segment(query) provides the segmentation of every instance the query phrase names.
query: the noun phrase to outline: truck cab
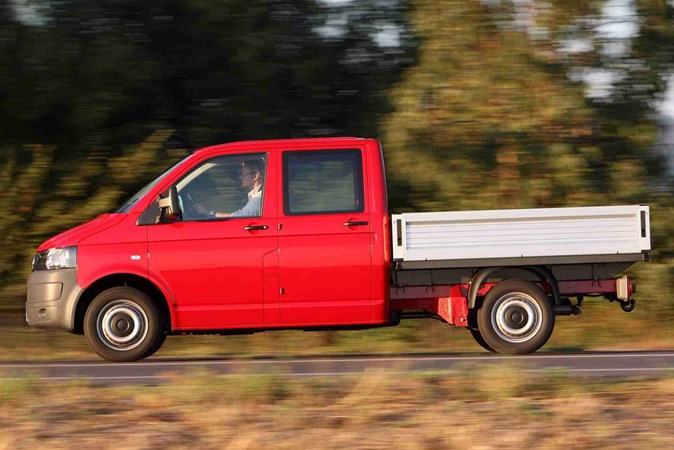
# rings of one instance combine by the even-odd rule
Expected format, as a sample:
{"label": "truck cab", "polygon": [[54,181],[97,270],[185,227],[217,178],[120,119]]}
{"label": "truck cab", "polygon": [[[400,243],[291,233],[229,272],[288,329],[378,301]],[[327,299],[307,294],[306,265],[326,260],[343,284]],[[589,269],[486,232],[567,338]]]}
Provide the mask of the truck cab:
{"label": "truck cab", "polygon": [[157,178],[117,210],[45,241],[38,249],[29,281],[26,309],[27,322],[34,327],[84,333],[95,351],[107,359],[125,361],[147,357],[159,348],[167,333],[176,333],[340,326],[372,326],[390,321],[389,300],[390,240],[383,160],[379,143],[372,139],[338,138],[242,142],[199,149]]}

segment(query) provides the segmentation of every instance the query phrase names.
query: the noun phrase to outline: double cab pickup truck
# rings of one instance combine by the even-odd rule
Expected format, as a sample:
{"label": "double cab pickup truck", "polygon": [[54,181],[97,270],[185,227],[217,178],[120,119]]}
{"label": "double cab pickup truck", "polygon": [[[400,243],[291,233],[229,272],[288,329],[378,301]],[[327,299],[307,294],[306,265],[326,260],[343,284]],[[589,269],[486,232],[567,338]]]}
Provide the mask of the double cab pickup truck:
{"label": "double cab pickup truck", "polygon": [[360,329],[398,325],[403,318],[429,317],[467,329],[485,350],[508,354],[530,354],[544,345],[552,334],[556,316],[580,314],[584,298],[597,295],[616,302],[627,312],[635,307],[633,282],[621,273],[635,262],[647,260],[650,249],[649,207],[636,205],[568,208],[389,214],[383,153],[378,140],[356,138],[329,138],[236,142],[197,150],[155,179],[113,213],[105,214],[47,240],[36,250],[27,289],[26,320],[32,327],[84,334],[96,354],[111,361],[135,361],[154,354],[170,334],[237,334],[279,329]]}

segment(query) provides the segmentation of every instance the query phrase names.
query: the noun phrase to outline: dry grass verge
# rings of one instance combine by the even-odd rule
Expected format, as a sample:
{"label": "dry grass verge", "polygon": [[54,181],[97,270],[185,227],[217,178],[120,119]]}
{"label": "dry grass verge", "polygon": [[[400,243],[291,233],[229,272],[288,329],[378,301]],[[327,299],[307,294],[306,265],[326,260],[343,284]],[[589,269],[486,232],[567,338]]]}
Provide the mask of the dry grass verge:
{"label": "dry grass verge", "polygon": [[166,375],[164,384],[152,387],[97,387],[81,381],[49,384],[29,379],[0,380],[0,448],[61,448],[66,449],[111,448],[290,449],[304,448],[423,449],[455,448],[496,449],[549,448],[671,448],[674,441],[674,378],[610,383],[576,380],[562,373],[552,376],[531,376],[508,366],[484,372],[432,373],[405,376],[375,371],[357,377],[294,379],[274,375],[221,376],[201,371],[179,376]]}

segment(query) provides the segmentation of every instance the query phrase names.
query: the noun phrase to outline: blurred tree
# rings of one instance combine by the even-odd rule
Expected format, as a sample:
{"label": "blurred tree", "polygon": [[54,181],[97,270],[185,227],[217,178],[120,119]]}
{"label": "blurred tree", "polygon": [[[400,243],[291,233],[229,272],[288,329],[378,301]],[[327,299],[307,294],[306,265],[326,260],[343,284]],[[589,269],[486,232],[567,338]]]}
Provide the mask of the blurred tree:
{"label": "blurred tree", "polygon": [[[94,217],[100,213],[113,211],[125,199],[132,187],[137,185],[139,179],[147,179],[158,174],[168,166],[167,161],[172,162],[185,155],[185,150],[166,150],[166,143],[172,134],[171,130],[162,130],[154,133],[141,144],[123,149],[120,156],[108,158],[103,154],[94,152],[66,171],[54,171],[54,147],[35,145],[12,149],[6,152],[7,156],[0,170],[0,190],[3,194],[3,200],[0,204],[0,234],[3,238],[4,253],[0,259],[0,279],[4,283],[23,283],[30,268],[30,258],[41,241],[58,230],[64,230]],[[19,155],[29,159],[29,164],[18,164]]]}
{"label": "blurred tree", "polygon": [[[4,206],[14,213],[0,217],[0,230],[17,244],[0,262],[0,283],[25,277],[25,265],[12,273],[14,265],[25,260],[27,251],[46,236],[107,210],[170,163],[169,148],[193,148],[226,141],[301,136],[346,135],[377,135],[378,116],[388,111],[387,88],[396,80],[402,67],[412,62],[413,42],[405,28],[404,5],[397,0],[361,0],[346,4],[307,0],[236,0],[203,2],[192,0],[145,1],[37,0],[30,2],[31,9],[12,0],[0,0],[0,122],[4,128],[0,140],[0,162],[3,166],[2,186],[10,200]],[[396,37],[392,43],[380,42],[383,29]],[[173,133],[155,132],[169,128]]]}
{"label": "blurred tree", "polygon": [[410,61],[408,49],[402,45],[384,46],[376,44],[377,22],[396,25],[402,30],[402,7],[396,2],[377,0],[353,2],[347,7],[359,14],[350,14],[341,33],[321,33],[330,16],[344,13],[345,5],[332,5],[311,0],[289,1],[236,0],[203,2],[189,0],[149,1],[117,0],[113,2],[45,0],[46,25],[30,27],[33,34],[47,33],[49,43],[34,52],[35,57],[49,73],[34,72],[33,85],[48,84],[51,88],[44,97],[48,103],[34,106],[46,116],[42,121],[52,124],[50,136],[61,140],[60,132],[72,136],[69,146],[83,147],[87,151],[93,145],[116,145],[137,142],[159,127],[176,129],[175,139],[183,146],[196,147],[223,141],[313,135],[355,134],[374,135],[377,129],[376,115],[386,111],[386,87],[396,79],[399,69]]}
{"label": "blurred tree", "polygon": [[[571,206],[637,203],[652,205],[653,259],[661,264],[658,277],[638,272],[647,283],[644,290],[649,296],[669,292],[674,252],[674,211],[669,183],[663,183],[664,165],[657,145],[657,107],[673,70],[674,24],[671,3],[659,1],[551,2],[469,2],[449,0],[417,0],[410,21],[419,40],[418,64],[406,70],[399,84],[390,92],[395,110],[382,121],[384,150],[388,159],[387,170],[406,191],[395,194],[399,210],[461,210],[545,206]],[[672,298],[665,298],[647,311],[663,320],[672,316]]]}
{"label": "blurred tree", "polygon": [[[409,201],[417,207],[436,209],[471,209],[492,207],[543,206],[587,203],[588,182],[579,174],[589,166],[580,148],[592,145],[594,114],[586,105],[582,87],[568,79],[565,69],[546,41],[536,41],[513,21],[517,7],[510,5],[490,6],[480,2],[459,2],[447,0],[438,2],[419,1],[413,17],[415,29],[422,42],[419,49],[419,64],[407,71],[402,81],[390,94],[397,110],[387,118],[384,125],[385,150],[390,157],[390,167],[409,178],[417,178],[416,186],[420,191],[410,193]],[[571,183],[571,176],[574,189],[558,189]]]}
{"label": "blurred tree", "polygon": [[[608,202],[646,201],[650,176],[662,174],[659,158],[653,151],[657,128],[653,115],[653,104],[664,87],[662,82],[654,83],[667,69],[659,50],[636,51],[658,45],[626,46],[626,36],[602,35],[597,29],[606,15],[603,3],[469,2],[419,0],[411,20],[420,40],[419,63],[408,70],[390,95],[396,110],[383,121],[385,149],[390,158],[389,167],[414,187],[407,196],[407,208],[456,209],[597,204]],[[609,74],[617,73],[619,59],[621,71],[628,65],[630,75],[601,87],[609,93],[599,97],[591,95],[592,79],[581,74],[601,70]],[[648,39],[651,21],[672,32],[673,27],[664,23],[668,8],[659,11],[641,10],[645,24],[637,39]],[[610,58],[602,53],[617,40],[624,46]]]}

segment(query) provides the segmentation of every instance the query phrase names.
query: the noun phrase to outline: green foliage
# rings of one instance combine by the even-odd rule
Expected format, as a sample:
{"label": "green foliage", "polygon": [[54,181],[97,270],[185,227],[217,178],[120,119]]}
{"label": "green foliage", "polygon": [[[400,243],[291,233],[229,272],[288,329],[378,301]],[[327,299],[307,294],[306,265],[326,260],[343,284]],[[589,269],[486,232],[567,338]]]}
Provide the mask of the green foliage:
{"label": "green foliage", "polygon": [[[148,1],[39,0],[30,4],[39,12],[37,18],[19,20],[15,2],[0,0],[0,162],[0,187],[2,191],[0,230],[5,250],[0,257],[0,287],[25,281],[31,254],[43,239],[113,208],[181,155],[175,148],[194,148],[234,140],[302,136],[343,135],[376,135],[376,116],[388,110],[386,90],[397,78],[402,67],[410,62],[403,8],[397,1],[384,5],[375,0],[346,5],[303,0],[293,1],[238,0],[205,2],[192,0]],[[381,27],[396,23],[404,46],[377,46],[375,36]],[[338,29],[326,34],[319,31],[336,21]],[[335,20],[348,14],[347,21]]]}
{"label": "green foliage", "polygon": [[[673,71],[674,25],[671,7],[661,2],[637,1],[634,17],[623,11],[625,25],[632,21],[639,24],[639,32],[630,38],[612,37],[595,29],[607,17],[601,16],[607,2],[549,2],[545,7],[535,2],[526,6],[513,2],[417,1],[410,19],[420,42],[417,65],[408,68],[390,94],[395,110],[382,120],[383,146],[387,159],[387,172],[395,187],[393,208],[399,210],[465,210],[534,207],[577,206],[638,203],[651,205],[653,262],[633,269],[640,287],[638,298],[646,299],[645,316],[665,322],[672,315],[671,283],[674,225],[674,206],[657,142],[658,126],[654,109],[666,86],[663,80]],[[589,97],[587,84],[576,74],[599,69],[615,76],[606,96]],[[565,44],[587,42],[590,48],[579,51],[564,50]]]}
{"label": "green foliage", "polygon": [[[184,155],[184,151],[166,149],[166,143],[172,134],[171,130],[163,130],[152,134],[141,144],[123,149],[120,156],[107,159],[98,154],[91,154],[72,166],[60,165],[54,161],[54,148],[42,146],[25,146],[10,152],[0,171],[0,190],[4,193],[0,208],[0,235],[5,236],[5,250],[0,260],[0,279],[8,283],[23,283],[30,270],[30,259],[39,243],[54,234],[90,219],[103,212],[112,212],[141,181],[149,179]],[[19,165],[19,156],[31,159]]]}
{"label": "green foliage", "polygon": [[[419,64],[407,70],[402,82],[390,93],[396,110],[384,120],[384,148],[389,158],[389,173],[410,183],[413,187],[407,199],[407,208],[456,209],[581,205],[609,202],[634,202],[644,198],[648,176],[645,166],[649,160],[648,149],[653,144],[656,129],[644,114],[637,124],[617,123],[589,105],[585,97],[583,83],[571,81],[568,73],[577,66],[574,60],[564,61],[553,40],[536,36],[514,22],[517,6],[487,6],[481,3],[446,0],[439,2],[419,1],[412,21],[422,42],[419,48]],[[541,13],[532,17],[545,23],[546,14]]]}
{"label": "green foliage", "polygon": [[[0,0],[0,190],[0,229],[5,251],[0,257],[0,285],[23,284],[34,248],[45,238],[112,208],[183,154],[180,149],[242,139],[336,135],[382,136],[387,165],[392,209],[420,211],[642,203],[652,205],[653,258],[657,264],[636,271],[650,297],[668,290],[674,253],[674,203],[657,142],[659,128],[654,112],[674,65],[674,27],[672,7],[661,0],[635,1],[635,16],[624,16],[625,23],[638,23],[638,33],[621,39],[596,31],[607,2],[492,2],[445,0],[327,2],[240,0],[202,2],[193,0],[37,1],[40,21],[18,21],[11,1]],[[598,69],[616,75],[607,95],[592,97],[581,74]],[[395,35],[394,44],[378,45],[375,36],[383,30]],[[664,301],[651,311],[668,312],[672,301]],[[588,47],[577,52],[565,49],[570,42]]]}

